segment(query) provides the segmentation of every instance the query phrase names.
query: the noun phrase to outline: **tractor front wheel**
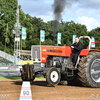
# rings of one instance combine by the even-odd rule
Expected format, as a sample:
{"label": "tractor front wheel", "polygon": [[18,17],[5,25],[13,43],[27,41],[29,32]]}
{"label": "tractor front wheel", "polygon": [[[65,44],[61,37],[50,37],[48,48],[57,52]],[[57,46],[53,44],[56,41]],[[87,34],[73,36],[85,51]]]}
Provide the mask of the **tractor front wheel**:
{"label": "tractor front wheel", "polygon": [[49,69],[48,70],[46,74],[46,80],[51,86],[55,86],[56,85],[60,82],[60,77],[61,79],[60,73],[57,69],[57,68],[52,67]]}

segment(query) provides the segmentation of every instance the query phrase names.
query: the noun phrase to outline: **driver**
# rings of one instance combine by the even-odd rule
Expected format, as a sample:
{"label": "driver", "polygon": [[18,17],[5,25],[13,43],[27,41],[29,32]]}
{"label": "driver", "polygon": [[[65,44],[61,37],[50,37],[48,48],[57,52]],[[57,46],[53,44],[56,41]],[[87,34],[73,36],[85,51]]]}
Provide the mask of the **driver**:
{"label": "driver", "polygon": [[[76,65],[77,60],[78,56],[83,48],[83,46],[81,42],[80,43],[78,35],[75,39],[75,43],[74,44],[73,43],[71,47],[74,51],[75,52],[71,53],[70,58],[70,67],[72,67]],[[74,57],[74,60],[72,64],[72,61],[72,57]]]}

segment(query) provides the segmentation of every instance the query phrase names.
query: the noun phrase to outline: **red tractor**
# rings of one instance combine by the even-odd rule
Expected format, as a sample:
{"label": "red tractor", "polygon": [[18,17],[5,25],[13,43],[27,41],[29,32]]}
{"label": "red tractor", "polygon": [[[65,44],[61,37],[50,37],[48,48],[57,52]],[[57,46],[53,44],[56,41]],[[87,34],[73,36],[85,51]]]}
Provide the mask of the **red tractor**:
{"label": "red tractor", "polygon": [[85,38],[89,39],[89,44],[87,48],[83,49],[82,50],[79,55],[75,66],[73,68],[69,67],[71,68],[68,67],[68,63],[70,55],[72,52],[72,50],[70,46],[41,46],[33,45],[31,49],[31,52],[32,60],[34,63],[34,65],[26,65],[31,67],[24,68],[26,67],[24,65],[22,68],[21,75],[23,80],[27,80],[29,79],[33,81],[36,75],[41,73],[46,77],[46,81],[51,85],[54,86],[60,83],[60,81],[64,81],[63,80],[68,82],[68,84],[73,84],[80,83],[85,86],[92,87],[96,87],[94,88],[100,87],[100,50],[95,49],[91,49],[92,43],[92,41],[90,37],[88,36],[80,36],[80,38],[78,39]]}

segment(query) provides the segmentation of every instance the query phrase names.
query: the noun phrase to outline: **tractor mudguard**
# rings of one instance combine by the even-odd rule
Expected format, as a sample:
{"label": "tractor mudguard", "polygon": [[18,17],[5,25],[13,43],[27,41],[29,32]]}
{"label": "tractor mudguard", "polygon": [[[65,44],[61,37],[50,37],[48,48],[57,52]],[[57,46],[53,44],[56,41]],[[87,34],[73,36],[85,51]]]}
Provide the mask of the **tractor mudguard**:
{"label": "tractor mudguard", "polygon": [[82,56],[87,56],[90,50],[88,49],[83,49],[80,53],[79,55]]}
{"label": "tractor mudguard", "polygon": [[80,53],[79,55],[82,56],[86,56],[90,53],[89,52],[93,51],[100,52],[100,50],[96,49],[83,49]]}

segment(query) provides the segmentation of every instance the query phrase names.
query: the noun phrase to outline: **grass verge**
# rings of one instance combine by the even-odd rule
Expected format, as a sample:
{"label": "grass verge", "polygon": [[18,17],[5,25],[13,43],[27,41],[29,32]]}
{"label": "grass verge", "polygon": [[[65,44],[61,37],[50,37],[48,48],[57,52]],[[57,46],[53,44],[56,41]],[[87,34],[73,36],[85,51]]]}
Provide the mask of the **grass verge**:
{"label": "grass verge", "polygon": [[19,71],[0,71],[1,72],[21,72]]}
{"label": "grass verge", "polygon": [[17,77],[13,76],[15,77],[10,77],[0,76],[0,79],[21,79],[21,77]]}
{"label": "grass verge", "polygon": [[[0,79],[21,79],[21,77],[16,77],[18,76],[14,77],[16,76],[12,77],[8,77],[0,76]],[[42,76],[41,77],[37,77],[34,79],[46,79]]]}

